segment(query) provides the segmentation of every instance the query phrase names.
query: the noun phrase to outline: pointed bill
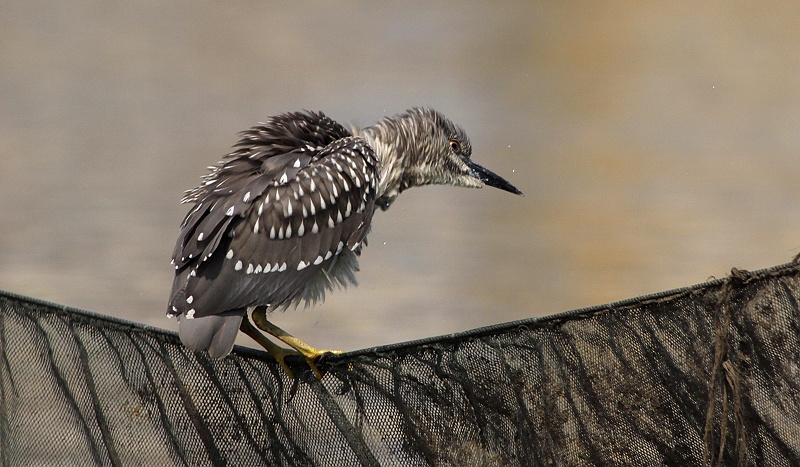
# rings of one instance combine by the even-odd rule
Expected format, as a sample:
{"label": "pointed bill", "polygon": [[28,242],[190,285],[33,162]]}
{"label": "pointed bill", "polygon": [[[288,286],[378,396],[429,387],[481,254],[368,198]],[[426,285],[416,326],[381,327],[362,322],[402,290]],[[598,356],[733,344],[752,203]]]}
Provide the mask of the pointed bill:
{"label": "pointed bill", "polygon": [[467,164],[471,171],[471,175],[480,180],[486,185],[500,189],[515,194],[522,195],[522,192],[507,181],[489,170],[470,160],[466,160]]}

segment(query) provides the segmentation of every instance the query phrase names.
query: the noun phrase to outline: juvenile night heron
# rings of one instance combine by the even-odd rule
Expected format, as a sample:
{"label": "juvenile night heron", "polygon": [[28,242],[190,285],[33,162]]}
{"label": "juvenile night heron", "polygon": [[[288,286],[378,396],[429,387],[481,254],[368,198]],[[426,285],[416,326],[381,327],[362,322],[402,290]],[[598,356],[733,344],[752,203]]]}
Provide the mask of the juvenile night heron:
{"label": "juvenile night heron", "polygon": [[415,107],[400,115],[383,119],[375,125],[352,132],[318,111],[281,114],[242,133],[234,151],[213,167],[200,186],[188,192],[181,202],[195,204],[183,221],[172,259],[176,271],[168,307],[168,317],[178,316],[180,338],[188,348],[207,351],[211,357],[222,358],[230,353],[239,329],[270,351],[287,371],[284,357],[291,352],[271,342],[246,319],[249,310],[255,326],[288,344],[312,363],[323,353],[267,322],[267,311],[322,301],[327,290],[356,284],[357,258],[366,240],[376,205],[386,211],[402,191],[415,186],[439,184],[479,188],[486,185],[521,195],[515,186],[469,159],[473,150],[464,131],[436,110]]}

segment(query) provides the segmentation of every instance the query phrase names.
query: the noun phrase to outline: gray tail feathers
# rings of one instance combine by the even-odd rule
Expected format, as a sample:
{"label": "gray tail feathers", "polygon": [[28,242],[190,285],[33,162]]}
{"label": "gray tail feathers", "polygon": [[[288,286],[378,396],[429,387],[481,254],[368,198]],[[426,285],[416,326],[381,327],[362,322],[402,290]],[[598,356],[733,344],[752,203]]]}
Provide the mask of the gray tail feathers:
{"label": "gray tail feathers", "polygon": [[179,327],[179,335],[182,342],[186,347],[196,351],[207,351],[212,358],[219,359],[223,358],[231,352],[243,318],[245,314],[244,310],[224,312],[220,314],[189,319],[182,315],[178,315]]}

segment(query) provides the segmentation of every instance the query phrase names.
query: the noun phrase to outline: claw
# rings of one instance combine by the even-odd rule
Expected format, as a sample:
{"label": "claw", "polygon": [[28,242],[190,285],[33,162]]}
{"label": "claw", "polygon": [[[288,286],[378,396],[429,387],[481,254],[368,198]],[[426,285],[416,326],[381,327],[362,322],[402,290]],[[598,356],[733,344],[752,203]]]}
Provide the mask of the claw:
{"label": "claw", "polygon": [[318,379],[322,379],[325,373],[317,367],[316,362],[318,360],[323,356],[328,353],[335,354],[340,354],[344,352],[340,350],[323,350],[313,349],[318,353],[310,358],[304,355],[308,364],[312,371]]}
{"label": "claw", "polygon": [[270,354],[274,357],[290,379],[295,379],[295,373],[288,365],[285,361],[285,358],[289,355],[297,355],[298,353],[294,351],[275,346],[275,350],[267,349]]}

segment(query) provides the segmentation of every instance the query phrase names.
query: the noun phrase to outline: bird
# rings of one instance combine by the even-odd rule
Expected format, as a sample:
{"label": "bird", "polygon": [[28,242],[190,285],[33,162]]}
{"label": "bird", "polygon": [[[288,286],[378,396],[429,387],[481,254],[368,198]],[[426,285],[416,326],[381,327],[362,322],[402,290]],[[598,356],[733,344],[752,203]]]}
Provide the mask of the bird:
{"label": "bird", "polygon": [[[472,146],[464,130],[437,111],[427,107],[415,107],[364,128],[347,128],[317,110],[278,114],[242,132],[232,151],[211,167],[199,186],[186,192],[181,202],[193,204],[183,220],[172,257],[175,274],[169,298],[167,317],[177,317],[181,342],[193,351],[206,351],[211,358],[220,359],[231,353],[238,331],[247,334],[274,356],[287,373],[293,375],[284,359],[291,354],[300,353],[319,377],[315,362],[329,350],[318,350],[270,323],[268,313],[320,302],[334,289],[357,285],[358,257],[366,243],[376,207],[385,212],[402,192],[412,187],[435,184],[478,188],[489,186],[522,196],[515,186],[472,160]],[[286,349],[268,339],[261,331],[268,333],[294,350]]]}

